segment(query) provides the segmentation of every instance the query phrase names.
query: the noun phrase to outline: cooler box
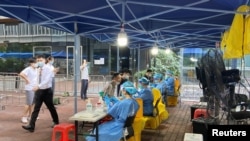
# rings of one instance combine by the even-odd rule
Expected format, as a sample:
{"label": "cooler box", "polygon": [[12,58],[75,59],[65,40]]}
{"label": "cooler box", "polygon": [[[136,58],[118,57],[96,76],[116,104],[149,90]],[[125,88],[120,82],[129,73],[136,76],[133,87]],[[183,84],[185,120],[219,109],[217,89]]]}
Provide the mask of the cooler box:
{"label": "cooler box", "polygon": [[191,111],[191,118],[190,116],[191,122],[194,117],[194,113],[196,109],[206,109],[207,107],[207,102],[198,102],[200,103],[194,104],[190,107]]}

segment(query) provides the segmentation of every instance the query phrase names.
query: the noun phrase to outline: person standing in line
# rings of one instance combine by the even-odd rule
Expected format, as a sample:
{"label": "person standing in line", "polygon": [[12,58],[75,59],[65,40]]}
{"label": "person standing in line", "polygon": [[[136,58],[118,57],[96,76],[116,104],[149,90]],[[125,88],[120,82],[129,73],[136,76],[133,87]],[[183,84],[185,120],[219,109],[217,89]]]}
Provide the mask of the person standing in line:
{"label": "person standing in line", "polygon": [[120,82],[117,86],[117,97],[120,97],[122,93],[121,92],[122,88],[122,84],[129,80],[129,78],[131,75],[132,74],[130,70],[126,68],[125,68],[121,70],[120,73],[121,77],[122,77]]}
{"label": "person standing in line", "polygon": [[106,106],[110,106],[110,102],[112,102],[112,106],[114,104],[118,101],[119,101],[115,96],[115,89],[117,85],[121,82],[121,77],[120,73],[117,72],[112,75],[112,79],[111,82],[110,82],[105,86],[103,90],[102,90],[104,94],[103,97],[103,98],[105,102]]}
{"label": "person standing in line", "polygon": [[146,74],[145,72],[144,77],[145,77],[151,82],[149,83],[153,83],[153,71],[151,69],[147,69]]}
{"label": "person standing in line", "polygon": [[52,76],[52,90],[54,96],[55,88],[55,75],[59,70],[59,68],[55,68],[53,65],[54,61],[54,57],[50,56],[49,56],[46,61],[48,61],[46,63],[50,68],[53,73]]}
{"label": "person standing in line", "polygon": [[81,89],[80,93],[81,95],[81,99],[85,100],[88,99],[87,94],[88,85],[89,81],[89,75],[88,64],[86,60],[87,59],[84,59],[82,65],[80,66],[81,74]]}
{"label": "person standing in line", "polygon": [[31,89],[37,85],[38,81],[38,73],[36,59],[34,58],[30,58],[29,61],[29,66],[24,69],[20,72],[19,76],[25,80],[25,89],[24,87],[26,94],[26,106],[25,104],[23,115],[21,119],[22,123],[28,123],[28,120],[31,115],[32,109],[33,111],[34,101],[34,91]]}
{"label": "person standing in line", "polygon": [[33,87],[33,89],[35,92],[35,99],[34,97],[35,106],[31,116],[31,119],[28,125],[26,126],[22,126],[22,128],[30,132],[34,132],[35,128],[35,124],[41,107],[43,103],[44,102],[48,109],[53,120],[52,127],[54,127],[54,125],[59,124],[59,121],[58,114],[52,100],[53,94],[51,87],[52,87],[52,75],[53,73],[48,66],[49,65],[45,65],[46,60],[45,57],[46,56],[40,55],[38,56],[37,57],[38,66],[40,69],[39,75],[38,77],[39,83],[37,86]]}

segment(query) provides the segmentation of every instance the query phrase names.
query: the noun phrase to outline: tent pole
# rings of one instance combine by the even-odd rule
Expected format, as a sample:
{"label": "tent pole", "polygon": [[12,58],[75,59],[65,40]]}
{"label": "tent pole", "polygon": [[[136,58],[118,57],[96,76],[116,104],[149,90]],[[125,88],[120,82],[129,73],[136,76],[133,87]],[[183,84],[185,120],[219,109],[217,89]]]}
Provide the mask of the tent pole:
{"label": "tent pole", "polygon": [[77,34],[77,26],[75,22],[75,32],[76,30],[74,37],[74,63],[75,61],[74,66],[74,112],[77,113],[77,82],[80,81],[80,60],[81,62],[80,53],[81,55],[80,50],[80,36],[81,35]]}

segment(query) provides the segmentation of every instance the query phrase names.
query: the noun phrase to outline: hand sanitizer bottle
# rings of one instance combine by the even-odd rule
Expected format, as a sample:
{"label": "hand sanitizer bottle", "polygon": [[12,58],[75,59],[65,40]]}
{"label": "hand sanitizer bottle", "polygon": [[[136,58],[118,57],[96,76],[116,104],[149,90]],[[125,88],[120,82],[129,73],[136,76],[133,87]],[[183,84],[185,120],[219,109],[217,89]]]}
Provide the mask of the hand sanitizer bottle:
{"label": "hand sanitizer bottle", "polygon": [[86,109],[88,112],[92,112],[92,104],[90,99],[89,99],[87,104],[86,105]]}

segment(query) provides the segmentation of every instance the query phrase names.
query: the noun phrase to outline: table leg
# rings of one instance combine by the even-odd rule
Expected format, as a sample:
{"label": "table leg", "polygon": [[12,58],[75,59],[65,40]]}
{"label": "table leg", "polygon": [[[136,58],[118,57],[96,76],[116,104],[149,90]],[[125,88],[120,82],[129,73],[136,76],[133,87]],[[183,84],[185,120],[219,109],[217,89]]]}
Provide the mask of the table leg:
{"label": "table leg", "polygon": [[78,121],[76,119],[75,124],[75,141],[78,141]]}
{"label": "table leg", "polygon": [[99,141],[99,132],[98,123],[100,122],[95,122],[96,134],[96,141]]}

